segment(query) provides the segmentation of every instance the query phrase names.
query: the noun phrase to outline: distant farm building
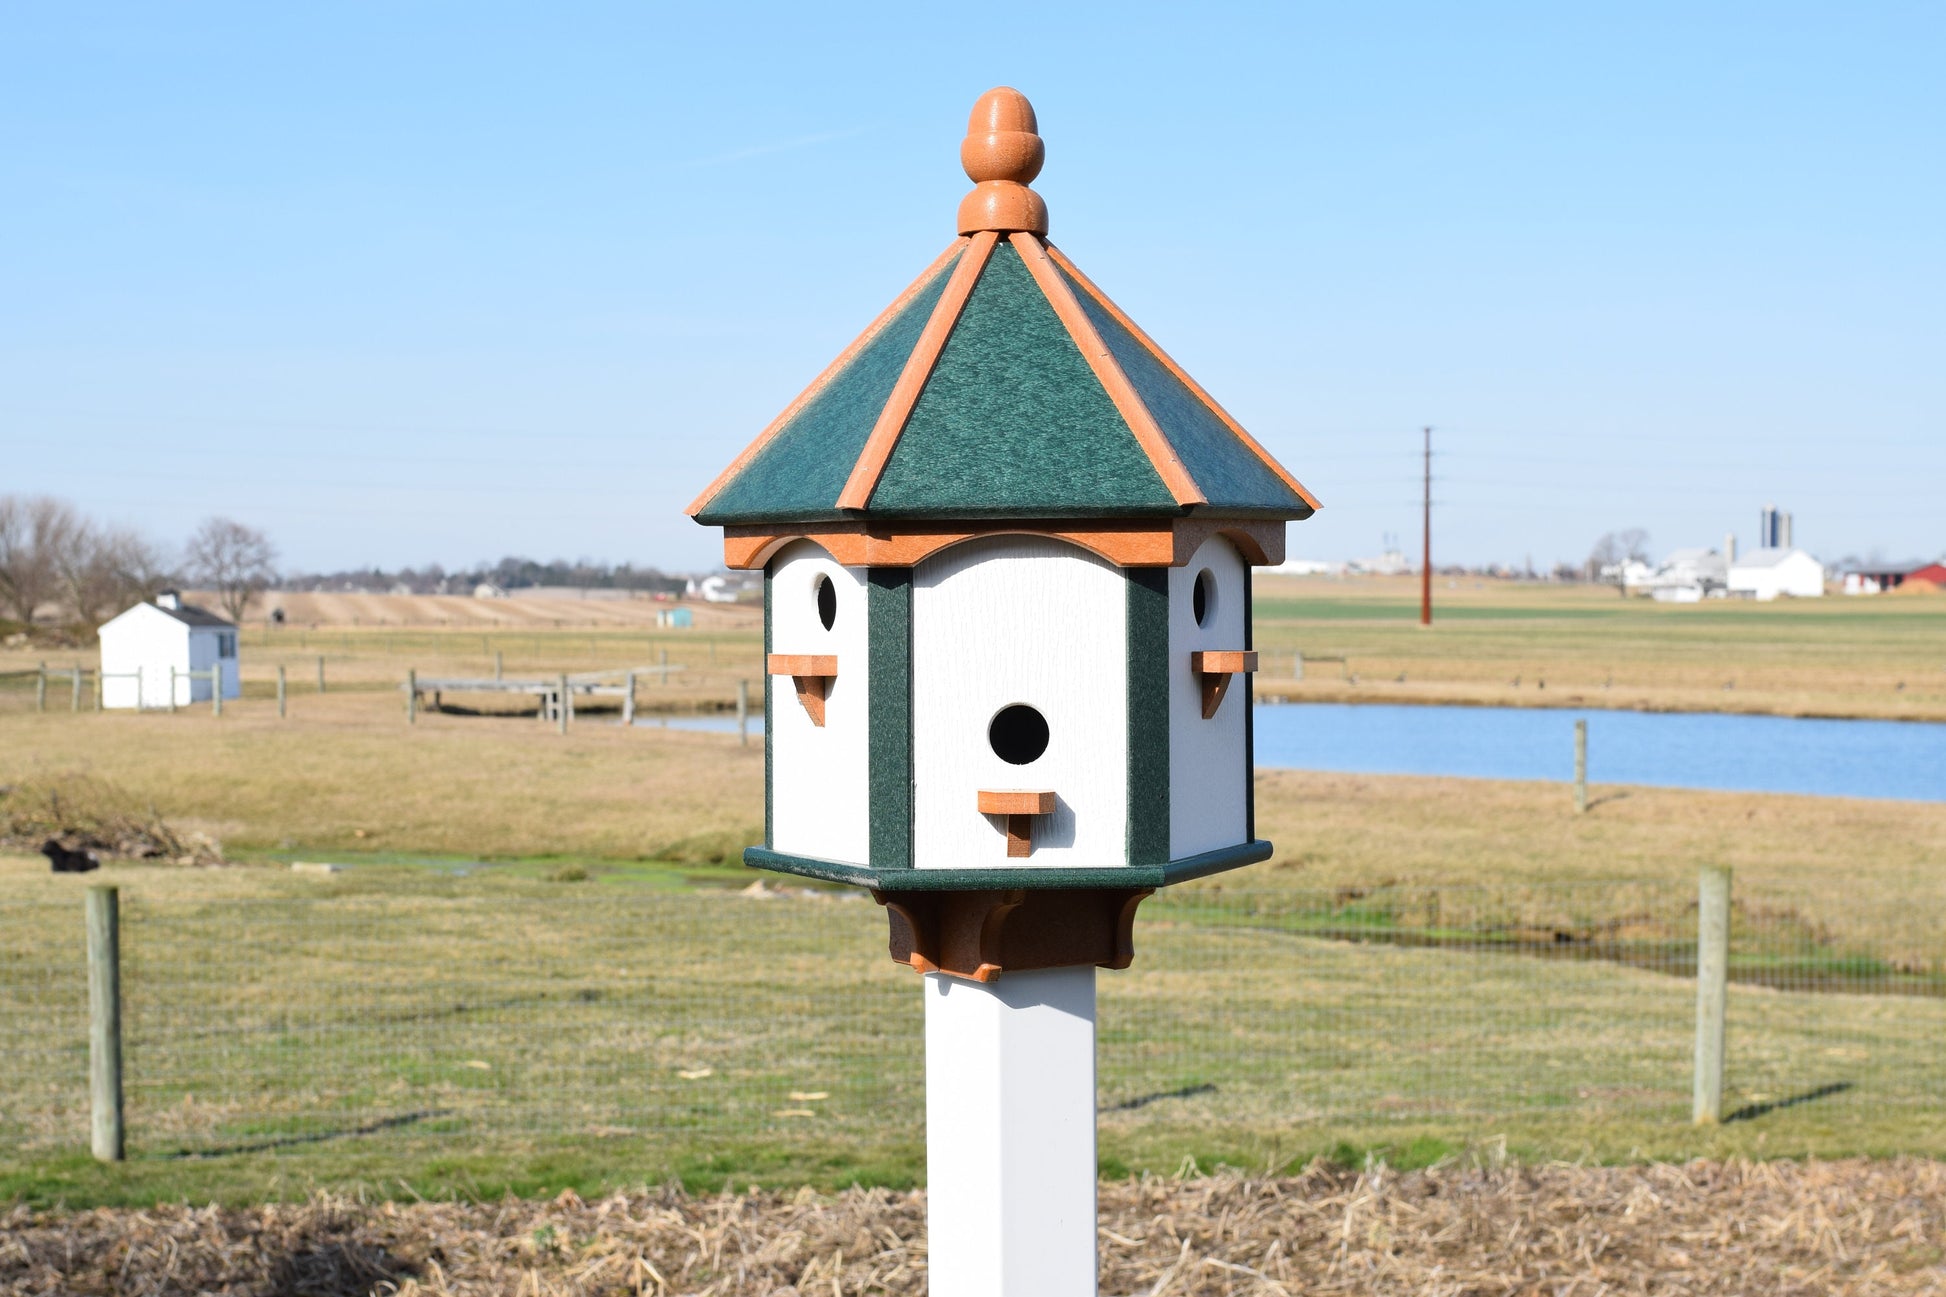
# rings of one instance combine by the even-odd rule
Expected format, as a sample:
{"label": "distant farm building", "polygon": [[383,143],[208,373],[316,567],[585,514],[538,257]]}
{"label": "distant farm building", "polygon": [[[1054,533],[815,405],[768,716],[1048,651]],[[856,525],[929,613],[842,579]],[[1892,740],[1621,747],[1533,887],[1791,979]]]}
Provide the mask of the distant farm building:
{"label": "distant farm building", "polygon": [[1660,602],[1688,603],[1722,595],[1727,588],[1728,561],[1715,550],[1704,548],[1686,548],[1673,551],[1648,579],[1647,584],[1651,597]]}
{"label": "distant farm building", "polygon": [[1727,582],[1730,595],[1766,601],[1780,597],[1818,597],[1824,594],[1824,569],[1819,561],[1803,550],[1794,548],[1768,547],[1754,550],[1729,564]]}
{"label": "distant farm building", "polygon": [[219,667],[224,699],[240,697],[237,628],[233,623],[204,609],[183,603],[176,591],[162,591],[154,601],[137,604],[101,626],[99,634],[104,709],[162,708],[172,705],[180,706],[211,700],[211,680],[190,678],[188,674]]}
{"label": "distant farm building", "polygon": [[1844,593],[1850,595],[1878,594],[1902,588],[1910,581],[1933,589],[1946,588],[1946,563],[1913,561],[1895,564],[1880,564],[1847,572],[1844,576],[1842,587]]}
{"label": "distant farm building", "polygon": [[685,629],[692,628],[694,623],[694,615],[692,610],[686,607],[676,607],[667,609],[658,610],[656,614],[656,625],[660,628]]}
{"label": "distant farm building", "polygon": [[719,574],[706,577],[699,580],[693,578],[688,581],[685,592],[688,597],[698,598],[711,603],[735,603],[747,594],[755,594],[761,590],[761,584],[740,574],[733,576]]}
{"label": "distant farm building", "polygon": [[480,599],[504,599],[508,597],[506,590],[497,584],[490,582],[481,582],[474,587],[473,597]]}

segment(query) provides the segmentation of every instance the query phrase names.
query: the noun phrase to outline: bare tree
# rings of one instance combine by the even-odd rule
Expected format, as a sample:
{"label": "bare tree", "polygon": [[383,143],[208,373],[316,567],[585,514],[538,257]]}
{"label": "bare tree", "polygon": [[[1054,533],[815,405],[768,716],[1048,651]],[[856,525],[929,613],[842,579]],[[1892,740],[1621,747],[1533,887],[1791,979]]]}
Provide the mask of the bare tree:
{"label": "bare tree", "polygon": [[1605,533],[1595,542],[1586,561],[1586,577],[1591,583],[1604,580],[1604,569],[1612,568],[1623,560],[1624,552],[1614,533]]}
{"label": "bare tree", "polygon": [[56,561],[61,591],[78,621],[95,627],[121,609],[147,597],[171,579],[156,548],[141,536],[124,528],[103,528],[83,523]]}
{"label": "bare tree", "polygon": [[276,551],[265,534],[228,518],[214,517],[205,521],[185,546],[186,567],[192,578],[216,590],[222,607],[232,621],[240,624],[251,598],[274,582]]}
{"label": "bare tree", "polygon": [[60,589],[59,564],[86,526],[68,503],[48,496],[0,496],[0,598],[18,621],[31,624],[37,608],[56,597]]}
{"label": "bare tree", "polygon": [[1649,561],[1647,546],[1650,536],[1649,532],[1641,528],[1628,528],[1619,533],[1616,539],[1626,559],[1645,563]]}

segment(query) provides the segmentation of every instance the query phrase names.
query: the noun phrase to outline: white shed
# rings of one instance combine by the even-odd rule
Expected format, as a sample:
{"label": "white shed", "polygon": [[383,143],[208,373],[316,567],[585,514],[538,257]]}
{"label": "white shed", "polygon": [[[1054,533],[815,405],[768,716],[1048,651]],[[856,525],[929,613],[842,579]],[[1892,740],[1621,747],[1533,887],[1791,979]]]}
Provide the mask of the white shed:
{"label": "white shed", "polygon": [[237,627],[232,623],[204,609],[183,603],[175,591],[163,591],[152,602],[139,603],[104,624],[99,630],[103,708],[164,708],[171,705],[170,691],[173,680],[175,706],[211,700],[211,681],[187,677],[188,672],[205,672],[219,664],[224,699],[240,697]]}
{"label": "white shed", "polygon": [[1797,597],[1818,597],[1824,595],[1824,570],[1820,562],[1802,549],[1772,547],[1754,550],[1735,559],[1728,568],[1728,590],[1734,596],[1744,596],[1766,601],[1782,596]]}

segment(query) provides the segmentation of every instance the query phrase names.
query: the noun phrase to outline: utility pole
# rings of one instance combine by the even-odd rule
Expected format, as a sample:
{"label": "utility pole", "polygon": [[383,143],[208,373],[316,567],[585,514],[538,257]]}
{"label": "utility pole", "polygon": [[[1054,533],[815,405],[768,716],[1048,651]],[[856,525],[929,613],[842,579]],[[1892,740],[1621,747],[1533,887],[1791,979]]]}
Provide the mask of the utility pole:
{"label": "utility pole", "polygon": [[1422,524],[1422,579],[1420,625],[1428,628],[1432,623],[1432,577],[1430,531],[1430,462],[1431,458],[1430,437],[1433,428],[1428,426],[1423,429],[1424,440]]}

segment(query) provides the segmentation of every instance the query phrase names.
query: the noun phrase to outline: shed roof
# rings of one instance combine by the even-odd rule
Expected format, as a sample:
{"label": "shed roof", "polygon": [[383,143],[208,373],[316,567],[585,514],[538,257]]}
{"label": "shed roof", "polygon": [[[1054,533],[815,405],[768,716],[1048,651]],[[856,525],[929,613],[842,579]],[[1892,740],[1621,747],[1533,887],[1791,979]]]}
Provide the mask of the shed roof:
{"label": "shed roof", "polygon": [[199,606],[182,604],[174,608],[151,604],[160,612],[180,622],[193,627],[235,629],[234,623]]}
{"label": "shed roof", "polygon": [[1045,206],[1025,184],[1038,172],[1041,144],[1025,98],[1005,89],[982,97],[961,156],[977,186],[960,208],[962,235],[692,503],[688,512],[707,525],[883,520],[1209,516],[1289,519],[1310,517],[1318,501],[1046,238]]}

